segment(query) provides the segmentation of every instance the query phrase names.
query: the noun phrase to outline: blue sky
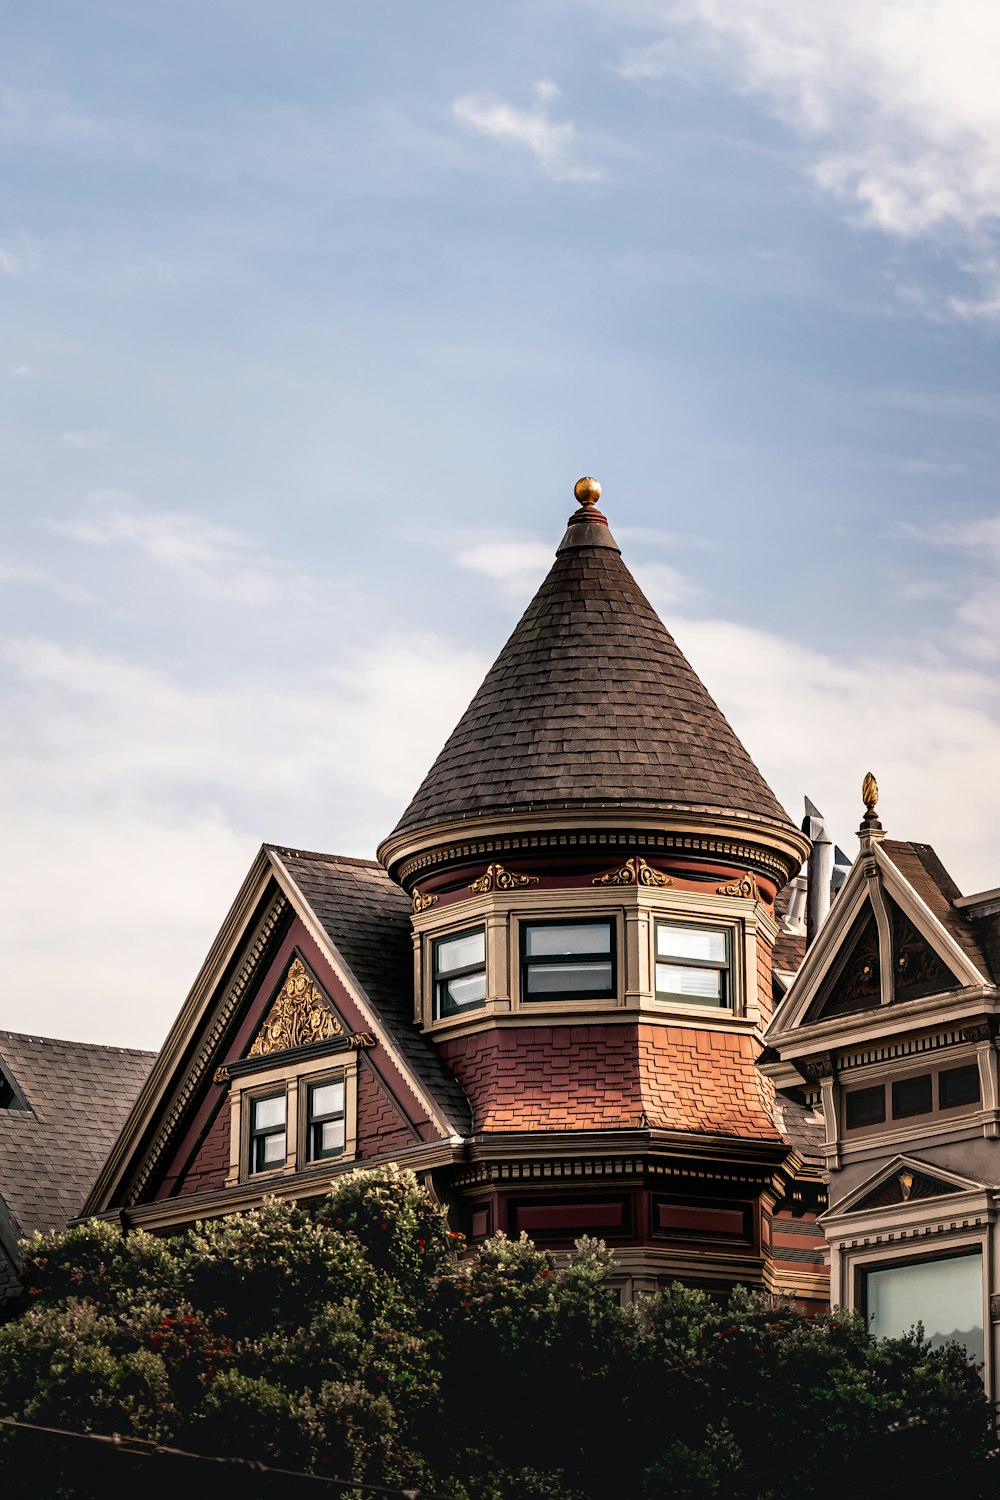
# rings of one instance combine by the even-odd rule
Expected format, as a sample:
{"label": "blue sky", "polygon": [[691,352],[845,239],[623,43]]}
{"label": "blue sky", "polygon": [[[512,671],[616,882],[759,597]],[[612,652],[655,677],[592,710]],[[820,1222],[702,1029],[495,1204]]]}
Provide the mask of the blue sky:
{"label": "blue sky", "polygon": [[582,472],[597,474],[624,555],[795,817],[808,793],[852,848],[863,771],[876,770],[891,832],[934,843],[965,891],[1000,885],[998,370],[1000,319],[1000,12],[982,0],[840,0],[536,0],[486,4],[373,0],[0,4],[0,431],[5,459],[0,547],[0,815],[5,832],[1,1026],[147,1047],[160,1041],[262,839],[366,856],[390,828],[546,569]]}

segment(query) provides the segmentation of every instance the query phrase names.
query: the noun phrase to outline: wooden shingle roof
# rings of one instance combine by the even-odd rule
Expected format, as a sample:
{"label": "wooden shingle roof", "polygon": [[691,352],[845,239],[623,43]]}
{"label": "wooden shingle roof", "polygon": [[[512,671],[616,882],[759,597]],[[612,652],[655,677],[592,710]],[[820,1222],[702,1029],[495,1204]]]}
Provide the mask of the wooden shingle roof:
{"label": "wooden shingle roof", "polygon": [[442,822],[491,814],[563,808],[694,808],[753,816],[791,827],[790,821],[739,739],[632,576],[601,515],[592,512],[569,527],[549,573],[399,821],[395,834]]}

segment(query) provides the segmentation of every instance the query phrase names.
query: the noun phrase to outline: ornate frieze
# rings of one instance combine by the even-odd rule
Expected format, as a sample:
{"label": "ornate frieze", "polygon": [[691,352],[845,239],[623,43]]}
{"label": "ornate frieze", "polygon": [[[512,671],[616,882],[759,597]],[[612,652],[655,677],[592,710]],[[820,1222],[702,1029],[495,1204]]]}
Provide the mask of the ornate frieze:
{"label": "ornate frieze", "polygon": [[261,1030],[250,1049],[249,1056],[260,1056],[320,1042],[344,1035],[342,1028],[300,959],[295,958],[290,966],[288,972]]}
{"label": "ornate frieze", "polygon": [[495,888],[502,891],[506,891],[526,887],[538,883],[538,877],[510,872],[501,863],[490,863],[483,875],[470,883],[469,890],[478,894],[488,893]]}
{"label": "ornate frieze", "polygon": [[639,885],[649,887],[665,887],[673,884],[672,878],[666,874],[651,867],[643,856],[632,856],[621,865],[593,879],[593,885],[612,886]]}
{"label": "ornate frieze", "polygon": [[753,872],[747,871],[738,881],[721,884],[717,889],[717,894],[726,896],[737,897],[763,902],[764,898],[759,886],[756,877]]}

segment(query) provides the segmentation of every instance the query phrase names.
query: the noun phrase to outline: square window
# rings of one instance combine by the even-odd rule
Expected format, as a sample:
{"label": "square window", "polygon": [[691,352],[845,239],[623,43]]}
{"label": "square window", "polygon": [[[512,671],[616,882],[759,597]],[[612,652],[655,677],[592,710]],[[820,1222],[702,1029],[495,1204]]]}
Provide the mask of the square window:
{"label": "square window", "polygon": [[523,924],[521,930],[521,997],[523,1002],[554,1000],[583,1000],[613,998],[616,994],[615,949],[612,920],[596,921],[553,921]]}
{"label": "square window", "polygon": [[938,1076],[938,1108],[945,1109],[979,1102],[981,1097],[979,1071],[977,1063],[958,1068],[946,1070],[942,1070]]}
{"label": "square window", "polygon": [[308,1091],[308,1115],[307,1119],[308,1161],[314,1161],[341,1154],[344,1150],[346,1136],[345,1113],[345,1081],[341,1078],[311,1086]]}
{"label": "square window", "polygon": [[930,1073],[918,1077],[895,1082],[892,1086],[892,1106],[893,1118],[903,1118],[931,1112],[933,1108],[932,1083]]}
{"label": "square window", "polygon": [[460,1014],[481,1007],[486,1001],[486,973],[485,928],[481,927],[448,937],[436,939],[433,944],[434,1019],[439,1019]]}
{"label": "square window", "polygon": [[658,998],[724,1008],[732,1006],[729,930],[702,926],[686,926],[659,920],[655,925],[656,960],[655,969],[655,989]]}
{"label": "square window", "polygon": [[886,1117],[885,1096],[884,1084],[879,1086],[848,1091],[845,1095],[845,1125],[848,1130],[884,1122]]}
{"label": "square window", "polygon": [[287,1152],[286,1123],[286,1094],[282,1093],[250,1100],[250,1156],[251,1172],[255,1173],[274,1169],[284,1166]]}
{"label": "square window", "polygon": [[920,1321],[933,1348],[954,1340],[964,1345],[970,1358],[980,1365],[984,1359],[983,1278],[982,1255],[978,1249],[972,1252],[868,1269],[862,1272],[862,1290],[864,1311],[872,1334],[878,1337],[899,1337]]}

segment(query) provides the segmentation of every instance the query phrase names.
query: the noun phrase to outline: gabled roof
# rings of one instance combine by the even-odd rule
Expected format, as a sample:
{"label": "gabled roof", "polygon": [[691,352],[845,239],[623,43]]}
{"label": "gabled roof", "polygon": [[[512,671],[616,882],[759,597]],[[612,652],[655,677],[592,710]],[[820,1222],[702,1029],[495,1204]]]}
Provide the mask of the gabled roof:
{"label": "gabled roof", "polygon": [[953,904],[962,894],[931,845],[906,841],[891,840],[886,838],[881,845],[896,867],[975,966],[986,976],[990,973],[988,960],[971,920]]}
{"label": "gabled roof", "polygon": [[632,576],[600,513],[591,510],[573,516],[552,568],[391,835],[447,821],[520,811],[591,807],[702,809],[762,819],[790,828],[791,822],[738,738]]}
{"label": "gabled roof", "polygon": [[270,854],[279,860],[319,921],[415,1076],[439,1103],[459,1133],[465,1135],[471,1131],[471,1113],[465,1094],[431,1042],[418,1031],[413,1019],[413,954],[410,901],[376,861],[267,846]]}
{"label": "gabled roof", "polygon": [[0,1108],[0,1193],[22,1236],[51,1229],[61,1230],[78,1213],[154,1061],[155,1053],[67,1041],[0,1031],[0,1059],[28,1108]]}

